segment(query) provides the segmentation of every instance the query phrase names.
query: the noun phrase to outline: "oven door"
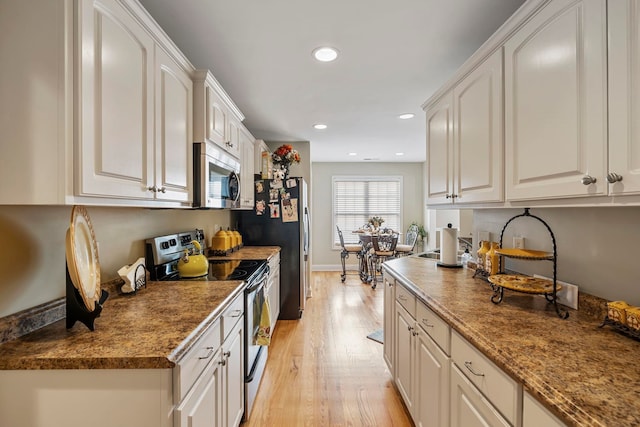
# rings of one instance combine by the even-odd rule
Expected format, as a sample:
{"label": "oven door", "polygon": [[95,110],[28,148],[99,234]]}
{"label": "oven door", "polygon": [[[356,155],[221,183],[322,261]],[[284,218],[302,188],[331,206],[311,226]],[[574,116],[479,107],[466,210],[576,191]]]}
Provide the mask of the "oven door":
{"label": "oven door", "polygon": [[245,410],[244,420],[246,420],[250,414],[266,364],[267,356],[267,347],[256,344],[256,339],[260,325],[260,321],[266,296],[266,285],[268,277],[268,270],[258,280],[249,284],[245,292],[245,314],[244,318],[245,324]]}
{"label": "oven door", "polygon": [[234,208],[239,207],[240,193],[240,162],[229,154],[209,143],[196,143],[194,147],[194,184],[195,188],[194,201],[194,206],[212,208]]}

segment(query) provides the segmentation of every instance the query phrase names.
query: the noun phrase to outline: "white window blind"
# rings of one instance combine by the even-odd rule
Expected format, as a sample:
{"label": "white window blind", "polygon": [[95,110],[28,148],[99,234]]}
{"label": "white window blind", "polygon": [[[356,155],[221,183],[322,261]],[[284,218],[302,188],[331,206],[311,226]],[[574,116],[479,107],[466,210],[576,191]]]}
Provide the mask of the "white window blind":
{"label": "white window blind", "polygon": [[352,231],[361,228],[373,216],[383,217],[384,221],[383,226],[397,231],[401,229],[402,183],[402,176],[361,177],[355,176],[333,176],[333,247],[339,247],[340,243],[336,227],[336,224],[343,233],[345,243],[353,243],[358,242],[358,236],[353,234]]}

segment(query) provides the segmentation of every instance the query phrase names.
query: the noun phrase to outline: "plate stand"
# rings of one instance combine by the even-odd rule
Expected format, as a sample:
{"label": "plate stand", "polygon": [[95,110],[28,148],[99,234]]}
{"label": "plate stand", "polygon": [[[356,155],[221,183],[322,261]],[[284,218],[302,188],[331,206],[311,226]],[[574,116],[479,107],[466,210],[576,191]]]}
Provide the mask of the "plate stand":
{"label": "plate stand", "polygon": [[99,300],[96,304],[94,311],[88,311],[81,296],[71,280],[67,266],[65,263],[66,271],[66,328],[69,329],[78,321],[84,324],[92,331],[94,331],[94,322],[95,318],[99,317],[102,310],[102,305],[107,299],[109,295],[107,291],[101,289],[101,295]]}

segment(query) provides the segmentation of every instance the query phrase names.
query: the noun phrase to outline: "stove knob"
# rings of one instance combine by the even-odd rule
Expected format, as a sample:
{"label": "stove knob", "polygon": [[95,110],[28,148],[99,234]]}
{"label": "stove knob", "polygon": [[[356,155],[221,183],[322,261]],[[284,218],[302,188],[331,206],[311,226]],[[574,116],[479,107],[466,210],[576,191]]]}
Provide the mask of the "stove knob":
{"label": "stove knob", "polygon": [[169,242],[165,241],[163,242],[161,242],[160,245],[161,249],[164,249],[165,250],[169,248]]}

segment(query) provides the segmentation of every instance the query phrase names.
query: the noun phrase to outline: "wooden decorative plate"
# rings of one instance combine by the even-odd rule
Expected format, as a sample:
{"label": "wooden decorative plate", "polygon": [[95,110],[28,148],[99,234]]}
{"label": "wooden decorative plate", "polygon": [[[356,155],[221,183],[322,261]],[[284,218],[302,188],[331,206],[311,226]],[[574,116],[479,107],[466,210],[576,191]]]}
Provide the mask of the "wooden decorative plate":
{"label": "wooden decorative plate", "polygon": [[528,260],[553,260],[553,253],[541,251],[527,249],[509,248],[497,248],[495,250],[497,254],[505,256],[512,258]]}
{"label": "wooden decorative plate", "polygon": [[97,244],[93,228],[85,206],[76,206],[72,208],[71,219],[66,248],[66,254],[70,277],[72,281],[82,298],[87,310],[91,312],[95,310],[95,304],[99,299],[101,295],[100,282],[100,268]]}

